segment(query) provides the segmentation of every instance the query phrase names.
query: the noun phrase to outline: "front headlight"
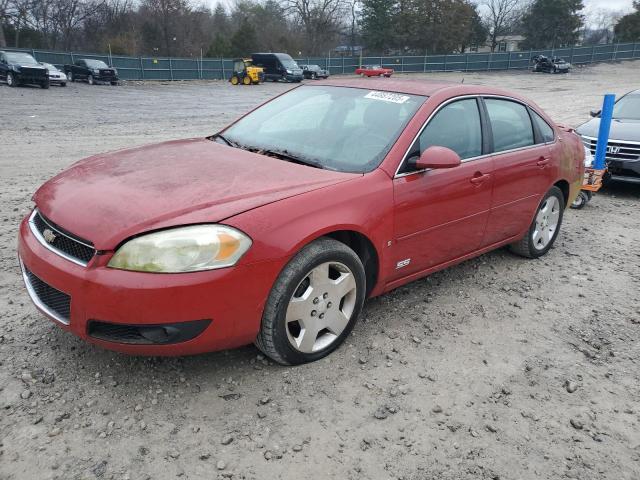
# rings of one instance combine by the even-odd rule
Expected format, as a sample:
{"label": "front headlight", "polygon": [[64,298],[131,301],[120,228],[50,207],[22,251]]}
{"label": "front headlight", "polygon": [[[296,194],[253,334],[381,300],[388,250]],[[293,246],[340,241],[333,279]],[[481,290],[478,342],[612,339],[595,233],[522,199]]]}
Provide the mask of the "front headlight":
{"label": "front headlight", "polygon": [[231,227],[220,225],[209,224],[174,228],[140,236],[129,241],[119,248],[109,262],[108,266],[113,268],[145,272],[178,273],[208,270],[228,267],[234,265],[250,247],[252,243],[251,239],[243,233]]}
{"label": "front headlight", "polygon": [[100,70],[98,69],[93,69],[93,73],[95,74],[99,74],[100,72]]}
{"label": "front headlight", "polygon": [[585,159],[584,163],[585,167],[590,168],[593,166],[594,158],[590,150],[590,149],[585,146],[584,147],[585,155]]}
{"label": "front headlight", "polygon": [[292,71],[288,69],[286,71],[287,74],[292,74]]}

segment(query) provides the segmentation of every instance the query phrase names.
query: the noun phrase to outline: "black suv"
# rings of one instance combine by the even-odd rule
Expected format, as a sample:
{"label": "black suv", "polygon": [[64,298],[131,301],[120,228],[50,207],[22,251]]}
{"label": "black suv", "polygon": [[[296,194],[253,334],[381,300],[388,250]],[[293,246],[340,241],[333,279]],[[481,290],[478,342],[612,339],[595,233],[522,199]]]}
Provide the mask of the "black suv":
{"label": "black suv", "polygon": [[48,73],[47,69],[36,61],[34,57],[24,52],[10,52],[0,51],[0,78],[6,81],[9,86],[14,87],[24,84],[29,84],[38,85],[46,89],[50,86]]}
{"label": "black suv", "polygon": [[[605,181],[612,180],[618,180],[636,183],[640,183],[640,89],[628,93],[617,100],[615,104],[606,153],[606,160],[608,171]],[[597,140],[600,124],[600,110],[591,111],[592,119],[578,127],[576,131],[582,138],[584,145],[595,155]]]}
{"label": "black suv", "polygon": [[72,65],[68,64],[64,65],[64,71],[69,81],[74,82],[80,80],[86,80],[91,86],[98,82],[108,82],[112,85],[118,85],[118,73],[116,69],[107,65],[106,63],[100,60],[90,59],[79,59]]}

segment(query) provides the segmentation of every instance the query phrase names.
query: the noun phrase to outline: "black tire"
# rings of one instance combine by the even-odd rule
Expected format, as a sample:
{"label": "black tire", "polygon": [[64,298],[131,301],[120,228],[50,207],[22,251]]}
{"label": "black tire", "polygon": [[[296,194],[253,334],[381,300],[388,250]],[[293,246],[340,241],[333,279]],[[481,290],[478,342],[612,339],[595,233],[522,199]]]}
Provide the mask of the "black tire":
{"label": "black tire", "polygon": [[11,87],[16,87],[18,86],[18,82],[15,76],[12,72],[8,72],[6,82],[7,80],[7,84]]}
{"label": "black tire", "polygon": [[71,82],[75,82],[75,78],[74,78],[72,70],[71,72],[70,70],[67,74],[68,80]]}
{"label": "black tire", "polygon": [[90,85],[94,85],[95,83],[95,81],[93,75],[89,74],[87,77],[87,83]]}
{"label": "black tire", "polygon": [[592,196],[592,192],[588,191],[581,190],[578,195],[574,201],[570,206],[570,208],[575,209],[582,209],[590,200]]}
{"label": "black tire", "polygon": [[117,81],[113,81],[109,83],[113,86],[117,86],[118,84],[118,82]]}
{"label": "black tire", "polygon": [[[304,247],[284,268],[276,280],[269,295],[263,314],[260,331],[256,339],[255,344],[259,349],[276,362],[285,365],[295,365],[315,361],[326,356],[338,347],[350,333],[361,311],[365,299],[366,279],[363,265],[356,253],[344,244],[331,238],[323,237]],[[294,348],[289,340],[285,318],[289,303],[295,292],[313,269],[326,262],[338,262],[346,266],[353,274],[356,285],[356,291],[354,308],[348,323],[340,335],[333,340],[327,347],[312,353],[304,353]]]}
{"label": "black tire", "polygon": [[61,83],[60,84],[61,87],[66,87],[67,83],[66,85],[66,82],[63,82]]}
{"label": "black tire", "polygon": [[311,75],[311,79],[313,80],[317,79],[317,76],[315,72],[314,71]]}
{"label": "black tire", "polygon": [[[537,209],[530,227],[525,235],[518,241],[510,245],[510,250],[518,255],[529,258],[537,258],[546,254],[553,245],[560,231],[562,223],[565,204],[563,193],[558,187],[553,186],[542,199]],[[539,249],[535,247],[533,238],[536,227],[536,217],[547,200],[554,195],[558,201],[559,207],[559,212],[558,223],[548,244],[543,248]]]}
{"label": "black tire", "polygon": [[50,88],[50,84],[49,80],[47,80],[39,85],[42,87],[40,88],[44,89],[48,89]]}

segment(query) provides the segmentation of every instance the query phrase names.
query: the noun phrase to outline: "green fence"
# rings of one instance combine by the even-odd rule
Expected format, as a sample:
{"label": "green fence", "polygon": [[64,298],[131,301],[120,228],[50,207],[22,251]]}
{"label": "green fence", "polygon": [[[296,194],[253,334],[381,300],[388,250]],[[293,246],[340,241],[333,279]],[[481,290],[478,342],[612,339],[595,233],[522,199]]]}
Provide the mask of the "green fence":
{"label": "green fence", "polygon": [[[573,65],[581,65],[593,63],[635,59],[640,59],[640,43],[620,43],[581,47],[573,47],[550,50],[539,50],[504,52],[413,56],[398,56],[336,57],[304,57],[296,59],[299,64],[316,64],[329,71],[332,75],[339,74],[353,73],[360,63],[367,65],[373,64],[391,68],[398,72],[490,71],[496,70],[525,69],[530,67],[532,57],[539,54],[562,57]],[[38,61],[50,63],[59,66],[73,62],[81,57],[102,60],[118,69],[120,78],[127,80],[185,80],[208,79],[228,79],[233,67],[233,59],[144,57],[135,57],[75,52],[60,52],[24,49],[5,49],[12,51],[25,51],[33,54]]]}

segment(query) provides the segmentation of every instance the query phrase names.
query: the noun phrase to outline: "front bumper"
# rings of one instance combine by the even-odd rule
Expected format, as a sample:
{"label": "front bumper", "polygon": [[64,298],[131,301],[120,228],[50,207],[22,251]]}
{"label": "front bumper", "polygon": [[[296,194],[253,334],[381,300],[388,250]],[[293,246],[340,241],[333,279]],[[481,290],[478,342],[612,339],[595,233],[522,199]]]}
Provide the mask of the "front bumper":
{"label": "front bumper", "polygon": [[[18,252],[24,272],[29,272],[54,290],[70,297],[68,316],[58,315],[41,302],[26,278],[29,293],[38,308],[61,327],[83,339],[110,349],[132,354],[151,355],[188,355],[237,347],[253,342],[259,330],[263,308],[270,290],[284,262],[263,262],[210,271],[179,274],[158,274],[124,271],[106,267],[112,254],[96,255],[86,267],[71,262],[43,246],[33,233],[26,218],[20,225]],[[193,338],[175,343],[153,344],[135,344],[104,340],[104,336],[90,335],[90,326],[99,321],[122,327],[143,326],[150,328],[164,325],[173,328],[182,322],[193,322],[211,320],[203,325],[204,330]]]}
{"label": "front bumper", "polygon": [[24,84],[38,84],[38,85],[46,83],[48,80],[48,76],[43,76],[35,74],[21,73],[16,73],[16,80]]}
{"label": "front bumper", "polygon": [[301,74],[298,75],[294,74],[286,74],[285,77],[288,82],[299,82],[303,80],[304,76]]}
{"label": "front bumper", "polygon": [[623,179],[627,178],[631,179],[640,180],[640,160],[615,160],[607,160],[607,168],[613,179]]}

